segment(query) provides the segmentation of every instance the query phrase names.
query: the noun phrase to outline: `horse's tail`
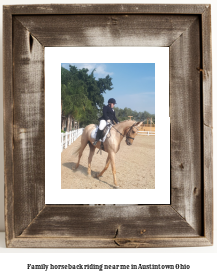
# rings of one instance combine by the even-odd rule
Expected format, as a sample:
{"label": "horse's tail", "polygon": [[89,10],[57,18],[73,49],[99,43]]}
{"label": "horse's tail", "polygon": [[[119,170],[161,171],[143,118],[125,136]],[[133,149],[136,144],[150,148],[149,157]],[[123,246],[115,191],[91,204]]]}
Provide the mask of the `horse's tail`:
{"label": "horse's tail", "polygon": [[72,153],[73,156],[77,156],[81,148],[81,143]]}
{"label": "horse's tail", "polygon": [[87,144],[89,144],[89,147],[91,143],[88,141],[87,134],[87,130],[89,126],[86,126],[81,136],[81,140],[79,145],[72,153],[73,156],[77,156],[79,153],[80,151],[82,155],[82,153]]}
{"label": "horse's tail", "polygon": [[[77,156],[80,150],[81,150],[82,144],[80,144],[72,153],[73,156]],[[90,141],[89,141],[86,143],[90,145],[89,146],[91,145]]]}

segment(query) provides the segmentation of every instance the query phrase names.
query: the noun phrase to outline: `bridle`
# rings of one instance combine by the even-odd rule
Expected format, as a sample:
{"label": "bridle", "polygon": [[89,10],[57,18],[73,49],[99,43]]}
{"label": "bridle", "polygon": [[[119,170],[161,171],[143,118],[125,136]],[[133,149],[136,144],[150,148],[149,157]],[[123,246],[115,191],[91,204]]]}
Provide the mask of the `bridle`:
{"label": "bridle", "polygon": [[[136,139],[129,136],[130,132],[134,126],[137,130],[139,129],[135,127],[136,123],[135,123],[130,127],[129,128],[129,129],[127,133],[126,132],[126,142],[128,138],[129,139],[135,140],[133,139]],[[125,135],[124,135],[113,126],[112,126],[114,129],[124,137]]]}

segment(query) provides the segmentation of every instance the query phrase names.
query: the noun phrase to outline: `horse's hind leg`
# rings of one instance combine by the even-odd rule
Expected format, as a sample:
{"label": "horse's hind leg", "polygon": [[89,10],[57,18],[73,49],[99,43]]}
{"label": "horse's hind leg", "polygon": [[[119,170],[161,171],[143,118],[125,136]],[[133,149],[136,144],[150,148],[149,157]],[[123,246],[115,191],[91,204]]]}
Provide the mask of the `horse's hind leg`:
{"label": "horse's hind leg", "polygon": [[75,168],[76,170],[78,168],[80,161],[83,151],[85,148],[88,142],[86,139],[82,138],[81,139],[81,144],[79,150],[78,157],[78,161]]}
{"label": "horse's hind leg", "polygon": [[90,150],[90,151],[88,159],[88,176],[91,176],[91,162],[95,151],[95,147],[90,143],[89,142]]}
{"label": "horse's hind leg", "polygon": [[108,169],[110,162],[109,154],[106,161],[106,164],[104,168],[97,176],[98,177],[102,176],[104,172]]}

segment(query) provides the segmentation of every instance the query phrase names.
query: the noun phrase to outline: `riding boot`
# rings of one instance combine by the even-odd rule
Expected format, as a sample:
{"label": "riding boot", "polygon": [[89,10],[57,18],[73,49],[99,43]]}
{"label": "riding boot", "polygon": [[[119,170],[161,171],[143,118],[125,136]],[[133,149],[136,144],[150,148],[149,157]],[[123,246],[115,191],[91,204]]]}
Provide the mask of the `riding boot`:
{"label": "riding boot", "polygon": [[100,130],[99,127],[96,135],[96,138],[93,144],[95,146],[99,140],[100,138],[101,140],[101,137],[103,130]]}

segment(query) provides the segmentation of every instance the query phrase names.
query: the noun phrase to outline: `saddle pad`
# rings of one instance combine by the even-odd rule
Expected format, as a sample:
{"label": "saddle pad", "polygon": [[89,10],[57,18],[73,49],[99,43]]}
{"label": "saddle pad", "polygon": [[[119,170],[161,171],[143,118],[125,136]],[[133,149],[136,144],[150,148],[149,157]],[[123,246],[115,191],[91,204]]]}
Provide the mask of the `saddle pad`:
{"label": "saddle pad", "polygon": [[[91,138],[95,140],[96,139],[96,135],[98,130],[98,126],[94,129],[93,130],[91,133]],[[111,125],[110,125],[106,133],[103,138],[104,139],[100,139],[99,141],[104,142],[106,139],[107,135],[109,132],[111,128]]]}

